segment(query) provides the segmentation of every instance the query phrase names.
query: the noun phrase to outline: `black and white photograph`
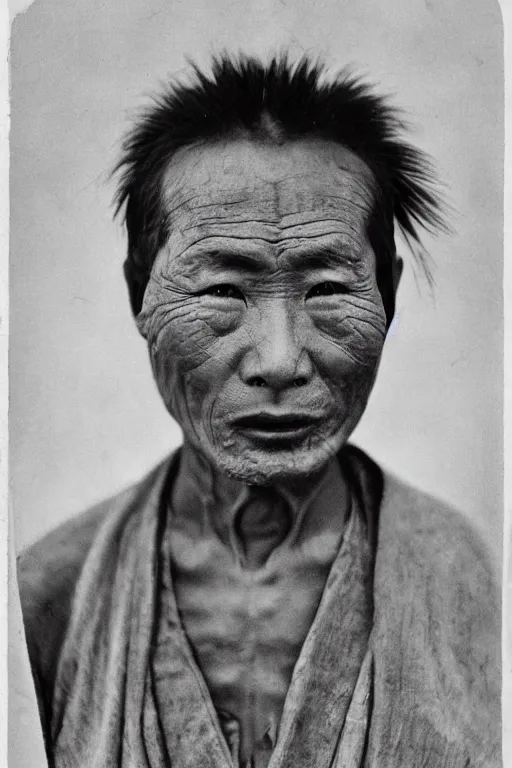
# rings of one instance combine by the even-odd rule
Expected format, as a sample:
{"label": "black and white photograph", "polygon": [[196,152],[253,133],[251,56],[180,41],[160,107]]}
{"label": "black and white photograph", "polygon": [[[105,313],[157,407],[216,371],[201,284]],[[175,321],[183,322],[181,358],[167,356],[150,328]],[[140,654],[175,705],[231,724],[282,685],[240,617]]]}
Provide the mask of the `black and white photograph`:
{"label": "black and white photograph", "polygon": [[496,0],[262,1],[124,0],[24,1],[12,24],[10,41],[9,314],[9,454],[10,558],[8,767],[12,768],[504,768],[502,730],[502,590],[504,503],[504,29]]}

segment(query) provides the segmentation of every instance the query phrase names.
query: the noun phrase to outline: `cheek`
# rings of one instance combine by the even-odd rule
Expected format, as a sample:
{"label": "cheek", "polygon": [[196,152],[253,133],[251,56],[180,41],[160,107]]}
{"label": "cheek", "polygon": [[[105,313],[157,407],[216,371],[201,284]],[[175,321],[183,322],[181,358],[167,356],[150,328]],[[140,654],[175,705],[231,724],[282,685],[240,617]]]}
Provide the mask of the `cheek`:
{"label": "cheek", "polygon": [[323,353],[319,357],[323,362],[325,374],[336,388],[347,389],[355,386],[356,393],[360,387],[364,391],[372,385],[383,348],[385,337],[386,322],[384,309],[380,297],[362,300],[350,297],[337,308],[327,309],[315,316],[314,321],[317,330],[322,337],[319,347]]}
{"label": "cheek", "polygon": [[216,355],[219,340],[235,330],[238,324],[237,313],[218,311],[212,308],[202,306],[201,299],[192,299],[185,301],[167,302],[153,308],[146,322],[146,335],[152,359],[170,361],[174,367],[183,374],[196,369]]}
{"label": "cheek", "polygon": [[228,312],[204,305],[199,298],[185,301],[172,301],[162,302],[146,310],[144,334],[147,338],[151,362],[156,383],[166,405],[174,417],[181,423],[206,407],[235,368],[238,343],[236,330],[241,326],[237,311]]}

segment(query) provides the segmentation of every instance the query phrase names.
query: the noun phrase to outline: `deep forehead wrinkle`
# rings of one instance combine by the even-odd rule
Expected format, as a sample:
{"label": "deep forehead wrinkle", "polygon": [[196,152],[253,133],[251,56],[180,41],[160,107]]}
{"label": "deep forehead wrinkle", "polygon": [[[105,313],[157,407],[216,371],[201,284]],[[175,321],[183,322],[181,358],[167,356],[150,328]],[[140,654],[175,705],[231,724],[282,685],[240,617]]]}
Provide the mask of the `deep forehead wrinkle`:
{"label": "deep forehead wrinkle", "polygon": [[348,260],[356,258],[366,237],[366,227],[373,205],[373,178],[361,160],[337,145],[288,145],[272,150],[247,142],[243,144],[195,148],[176,161],[176,167],[170,169],[165,193],[168,201],[169,230],[168,255],[181,261],[198,248],[203,251],[234,252],[253,245],[258,252],[278,261],[288,254],[314,249],[321,240],[336,238],[338,251]]}
{"label": "deep forehead wrinkle", "polygon": [[336,219],[314,219],[284,228],[252,220],[243,223],[243,227],[231,226],[224,221],[210,223],[207,227],[195,226],[188,231],[177,229],[172,230],[167,245],[168,253],[178,260],[188,259],[196,253],[210,252],[219,253],[234,253],[243,252],[250,255],[271,251],[275,258],[288,252],[299,251],[324,250],[324,245],[333,254],[342,254],[346,259],[358,255],[367,239],[365,228],[361,221],[340,221]]}
{"label": "deep forehead wrinkle", "polygon": [[329,185],[323,177],[308,177],[307,186],[303,183],[305,174],[296,174],[292,177],[279,181],[255,182],[241,177],[233,179],[229,186],[213,181],[207,185],[194,186],[188,182],[186,189],[173,185],[167,189],[167,209],[170,219],[174,222],[183,215],[194,214],[194,220],[198,225],[224,218],[228,221],[238,221],[250,212],[270,224],[285,226],[294,224],[287,218],[307,215],[314,211],[317,218],[320,210],[325,214],[332,213],[339,217],[348,206],[358,209],[366,216],[371,212],[373,201],[373,192],[366,178],[353,175],[342,175]]}
{"label": "deep forehead wrinkle", "polygon": [[303,191],[302,180],[307,177],[310,185],[319,192],[327,186],[333,191],[351,185],[353,193],[358,186],[363,186],[365,195],[372,197],[375,189],[375,178],[363,160],[346,148],[331,141],[316,139],[303,139],[276,146],[245,140],[231,140],[187,147],[178,151],[171,161],[164,177],[163,191],[170,211],[182,205],[195,205],[211,206],[215,204],[212,200],[205,199],[211,192],[216,200],[224,200],[226,205],[247,202],[254,196],[259,197],[258,187],[265,189],[268,197],[273,200],[278,192],[287,197],[293,189]]}
{"label": "deep forehead wrinkle", "polygon": [[317,263],[331,261],[333,266],[342,262],[346,264],[357,263],[367,246],[367,235],[361,220],[353,221],[330,219],[313,219],[283,229],[253,221],[234,227],[227,225],[225,221],[205,227],[195,227],[190,231],[184,232],[176,227],[171,231],[166,250],[167,258],[179,263],[194,261],[205,264],[204,257],[213,258],[219,254],[241,255],[248,260],[257,261],[266,258],[275,265],[277,261],[283,264],[294,261],[293,256],[297,254],[296,262],[301,262],[306,255],[311,253],[318,256]]}
{"label": "deep forehead wrinkle", "polygon": [[216,206],[205,209],[196,206],[193,211],[188,207],[176,212],[170,225],[169,242],[176,257],[186,256],[190,248],[200,243],[205,249],[214,247],[213,239],[223,239],[230,248],[237,248],[244,242],[253,240],[262,245],[274,245],[276,258],[288,250],[300,247],[303,242],[308,248],[315,239],[332,236],[343,242],[343,250],[348,254],[358,250],[360,241],[366,237],[367,223],[371,209],[367,196],[362,192],[360,197],[353,194],[331,195],[303,195],[301,200],[299,191],[299,201],[292,208],[288,205],[285,215],[275,199],[270,201],[266,195],[254,196],[246,203],[225,208],[219,200]]}

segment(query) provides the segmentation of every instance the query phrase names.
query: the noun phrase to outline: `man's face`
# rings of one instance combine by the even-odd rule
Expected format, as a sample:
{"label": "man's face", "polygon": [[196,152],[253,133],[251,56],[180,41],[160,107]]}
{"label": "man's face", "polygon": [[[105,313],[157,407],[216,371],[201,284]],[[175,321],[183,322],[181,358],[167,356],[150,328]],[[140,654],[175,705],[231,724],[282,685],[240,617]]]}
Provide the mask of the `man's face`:
{"label": "man's face", "polygon": [[385,312],[376,281],[375,256],[365,232],[373,201],[373,177],[363,162],[344,147],[322,140],[304,140],[275,145],[242,138],[182,149],[173,160],[163,188],[170,216],[170,238],[156,258],[137,323],[148,342],[155,379],[168,410],[181,425],[186,438],[203,452],[217,468],[245,482],[259,484],[292,481],[318,472],[329,458],[346,442],[364,411],[377,370],[386,332]]}

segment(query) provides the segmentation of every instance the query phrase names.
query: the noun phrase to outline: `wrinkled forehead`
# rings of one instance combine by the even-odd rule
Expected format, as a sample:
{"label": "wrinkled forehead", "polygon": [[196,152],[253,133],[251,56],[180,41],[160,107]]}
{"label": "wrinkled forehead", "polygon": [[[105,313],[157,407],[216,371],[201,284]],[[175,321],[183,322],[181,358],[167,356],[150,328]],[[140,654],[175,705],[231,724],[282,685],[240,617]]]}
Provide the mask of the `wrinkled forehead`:
{"label": "wrinkled forehead", "polygon": [[311,225],[324,223],[327,228],[335,222],[353,236],[363,235],[372,210],[376,185],[373,175],[363,160],[341,145],[322,139],[286,141],[281,144],[239,138],[186,147],[178,151],[172,160],[165,176],[163,191],[166,208],[173,226],[181,229],[182,234],[190,228],[226,224],[269,225],[282,230],[289,226]]}

